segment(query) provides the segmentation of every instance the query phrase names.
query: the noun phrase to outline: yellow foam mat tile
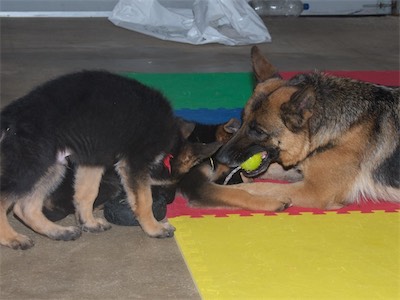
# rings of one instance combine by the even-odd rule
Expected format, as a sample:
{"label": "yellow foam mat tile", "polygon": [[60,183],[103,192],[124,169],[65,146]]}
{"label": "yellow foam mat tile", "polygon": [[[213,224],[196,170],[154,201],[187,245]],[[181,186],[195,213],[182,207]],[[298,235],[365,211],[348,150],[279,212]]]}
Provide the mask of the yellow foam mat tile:
{"label": "yellow foam mat tile", "polygon": [[400,216],[398,212],[388,213],[381,211],[370,213],[352,212],[348,214],[327,213],[322,215],[304,213],[293,217],[282,212],[274,216],[255,215],[246,217],[231,215],[224,217],[205,216],[201,218],[192,218],[185,216],[170,219],[171,223],[177,227],[176,239],[201,295],[205,299],[400,299]]}

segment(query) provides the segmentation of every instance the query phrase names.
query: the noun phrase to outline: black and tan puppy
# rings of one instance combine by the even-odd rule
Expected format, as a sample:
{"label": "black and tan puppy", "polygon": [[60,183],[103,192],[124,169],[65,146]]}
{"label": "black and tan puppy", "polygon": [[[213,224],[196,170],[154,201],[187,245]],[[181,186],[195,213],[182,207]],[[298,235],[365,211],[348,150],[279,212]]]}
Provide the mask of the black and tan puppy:
{"label": "black and tan puppy", "polygon": [[253,67],[258,83],[253,94],[244,108],[242,126],[232,139],[220,149],[217,156],[220,162],[231,167],[238,166],[253,154],[263,151],[265,159],[259,168],[251,173],[256,176],[267,170],[271,162],[276,162],[287,168],[295,167],[302,172],[303,179],[290,184],[260,183],[247,183],[230,186],[219,186],[209,182],[202,185],[192,197],[200,203],[240,207],[248,209],[281,210],[290,205],[327,209],[335,209],[363,198],[400,202],[400,90],[345,78],[340,78],[319,73],[301,74],[289,80],[283,80],[272,65],[261,54],[256,46],[252,50]]}
{"label": "black and tan puppy", "polygon": [[[163,184],[175,182],[193,166],[216,151],[220,145],[219,143],[208,145],[187,143],[186,139],[194,128],[175,117],[169,103],[160,93],[133,80],[102,71],[85,71],[60,77],[45,84],[5,107],[1,114],[1,159],[0,244],[16,249],[26,249],[33,246],[33,240],[14,231],[7,219],[7,212],[12,206],[14,212],[24,223],[37,232],[57,240],[74,240],[80,236],[82,228],[87,231],[103,231],[111,226],[103,219],[95,219],[92,213],[93,203],[98,194],[100,182],[105,170],[114,167],[119,176],[131,207],[144,231],[151,237],[168,237],[173,235],[174,228],[170,224],[157,222],[152,213],[151,185]],[[43,200],[62,182],[67,166],[68,160],[76,166],[74,181],[74,195],[73,200],[81,227],[63,227],[48,220],[42,213]]]}

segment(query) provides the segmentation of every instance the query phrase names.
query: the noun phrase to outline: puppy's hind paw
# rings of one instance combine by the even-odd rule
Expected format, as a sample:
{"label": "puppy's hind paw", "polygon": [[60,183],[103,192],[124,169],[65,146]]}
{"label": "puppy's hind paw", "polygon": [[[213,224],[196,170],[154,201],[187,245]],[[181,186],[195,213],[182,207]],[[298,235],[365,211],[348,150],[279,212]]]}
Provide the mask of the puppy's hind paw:
{"label": "puppy's hind paw", "polygon": [[101,232],[111,229],[112,226],[105,220],[101,218],[97,218],[94,222],[82,224],[82,231],[94,233]]}
{"label": "puppy's hind paw", "polygon": [[26,250],[32,248],[34,245],[34,241],[25,235],[19,234],[17,235],[11,239],[6,241],[1,241],[0,243],[1,245],[9,247],[15,250]]}
{"label": "puppy's hind paw", "polygon": [[81,235],[81,231],[79,227],[75,226],[71,226],[67,227],[63,228],[63,229],[49,235],[47,236],[52,239],[57,240],[69,241],[78,239]]}

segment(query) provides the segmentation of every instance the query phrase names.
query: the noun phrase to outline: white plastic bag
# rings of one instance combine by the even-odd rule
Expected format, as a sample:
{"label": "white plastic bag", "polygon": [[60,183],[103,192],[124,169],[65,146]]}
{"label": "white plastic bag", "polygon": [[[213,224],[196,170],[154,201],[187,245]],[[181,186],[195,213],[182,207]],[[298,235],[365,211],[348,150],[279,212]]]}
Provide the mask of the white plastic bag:
{"label": "white plastic bag", "polygon": [[116,25],[165,40],[169,40],[193,44],[219,43],[227,45],[238,45],[253,44],[272,41],[270,35],[266,27],[261,19],[245,0],[120,0],[115,7],[109,19],[112,22]]}

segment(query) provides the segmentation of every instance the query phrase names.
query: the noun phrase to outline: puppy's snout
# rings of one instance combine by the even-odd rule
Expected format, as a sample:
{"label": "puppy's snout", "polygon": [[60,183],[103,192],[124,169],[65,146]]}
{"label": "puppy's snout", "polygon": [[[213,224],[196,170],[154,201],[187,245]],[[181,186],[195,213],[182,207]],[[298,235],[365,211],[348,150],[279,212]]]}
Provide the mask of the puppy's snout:
{"label": "puppy's snout", "polygon": [[228,166],[232,165],[231,164],[230,151],[230,149],[226,147],[226,145],[219,149],[216,156],[217,161]]}

